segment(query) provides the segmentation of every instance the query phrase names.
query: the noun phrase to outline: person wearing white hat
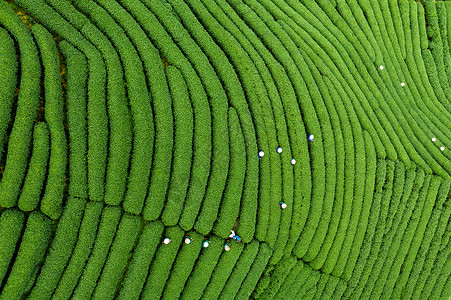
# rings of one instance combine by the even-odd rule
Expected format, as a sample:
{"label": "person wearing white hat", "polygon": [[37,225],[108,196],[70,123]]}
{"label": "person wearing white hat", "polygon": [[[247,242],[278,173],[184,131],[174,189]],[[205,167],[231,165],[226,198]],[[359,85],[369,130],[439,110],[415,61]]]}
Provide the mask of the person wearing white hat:
{"label": "person wearing white hat", "polygon": [[287,206],[287,204],[282,201],[279,202],[279,203],[282,209],[285,209]]}
{"label": "person wearing white hat", "polygon": [[163,244],[165,245],[169,244],[171,241],[171,239],[170,239],[166,237],[165,239],[164,237]]}
{"label": "person wearing white hat", "polygon": [[203,248],[207,248],[209,246],[210,242],[209,240],[205,240],[202,245]]}
{"label": "person wearing white hat", "polygon": [[277,153],[280,153],[278,154],[282,153],[282,147],[280,146],[276,149]]}
{"label": "person wearing white hat", "polygon": [[189,235],[187,236],[186,236],[184,241],[185,241],[186,244],[190,244],[193,240]]}
{"label": "person wearing white hat", "polygon": [[296,164],[296,160],[293,158],[292,157],[291,162],[292,165]]}
{"label": "person wearing white hat", "polygon": [[259,159],[261,159],[264,155],[265,153],[263,151],[259,151],[258,156],[259,154]]}
{"label": "person wearing white hat", "polygon": [[308,140],[311,142],[313,142],[314,138],[314,136],[315,135],[311,134],[308,136]]}
{"label": "person wearing white hat", "polygon": [[443,151],[445,150],[445,147],[441,146],[443,147],[440,147],[440,150]]}

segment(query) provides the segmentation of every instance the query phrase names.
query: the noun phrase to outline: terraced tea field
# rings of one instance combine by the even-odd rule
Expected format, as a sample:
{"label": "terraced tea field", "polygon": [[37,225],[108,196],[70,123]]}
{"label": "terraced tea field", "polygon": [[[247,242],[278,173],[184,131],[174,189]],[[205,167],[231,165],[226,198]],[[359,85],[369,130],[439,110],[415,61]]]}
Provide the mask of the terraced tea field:
{"label": "terraced tea field", "polygon": [[0,300],[35,299],[208,299],[451,299],[451,1],[355,0],[0,0]]}

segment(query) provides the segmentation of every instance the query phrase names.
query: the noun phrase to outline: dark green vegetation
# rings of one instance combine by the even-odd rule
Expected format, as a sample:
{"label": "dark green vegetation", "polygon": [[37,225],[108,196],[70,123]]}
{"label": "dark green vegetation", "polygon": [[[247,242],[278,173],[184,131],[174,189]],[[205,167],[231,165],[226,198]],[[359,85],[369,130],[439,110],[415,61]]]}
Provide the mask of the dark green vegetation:
{"label": "dark green vegetation", "polygon": [[[0,300],[35,299],[289,299],[447,299],[451,298],[451,1],[365,0],[0,0]],[[228,237],[232,229],[241,239],[241,243]],[[193,242],[184,243],[188,234]],[[281,200],[288,206],[281,210]]]}

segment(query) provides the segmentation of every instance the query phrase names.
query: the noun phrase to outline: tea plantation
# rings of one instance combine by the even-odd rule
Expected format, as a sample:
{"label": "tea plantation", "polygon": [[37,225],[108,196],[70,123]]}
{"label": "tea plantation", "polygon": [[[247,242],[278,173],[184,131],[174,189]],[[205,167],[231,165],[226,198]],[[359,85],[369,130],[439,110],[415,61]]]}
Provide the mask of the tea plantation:
{"label": "tea plantation", "polygon": [[0,0],[0,300],[89,299],[190,299],[451,299],[451,1],[367,0]]}

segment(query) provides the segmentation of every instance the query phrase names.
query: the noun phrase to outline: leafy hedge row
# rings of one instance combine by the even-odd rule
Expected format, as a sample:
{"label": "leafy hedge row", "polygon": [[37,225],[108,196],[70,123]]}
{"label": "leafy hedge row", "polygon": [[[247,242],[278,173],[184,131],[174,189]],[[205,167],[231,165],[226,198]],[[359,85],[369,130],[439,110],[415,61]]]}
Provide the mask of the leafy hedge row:
{"label": "leafy hedge row", "polygon": [[[240,207],[240,200],[242,196],[243,190],[242,190],[246,172],[244,172],[246,163],[245,148],[245,144],[242,130],[240,126],[239,118],[235,109],[229,107],[228,118],[228,123],[230,151],[230,163],[227,183],[222,198],[218,216],[215,224],[213,230],[215,234],[223,238],[227,238],[239,215]],[[239,233],[241,236],[241,231]]]}
{"label": "leafy hedge row", "polygon": [[[78,25],[74,16],[69,19],[93,46],[97,48],[104,57],[108,79],[107,84],[107,102],[110,130],[108,163],[105,165],[106,169],[102,175],[105,182],[102,187],[98,186],[96,189],[99,197],[98,201],[104,201],[108,204],[119,204],[124,196],[126,185],[126,180],[128,173],[128,167],[131,148],[131,123],[125,90],[123,71],[119,57],[111,44],[101,32],[91,24],[89,26],[89,19],[82,15],[82,18],[86,21]],[[68,11],[76,11],[74,7],[68,6],[63,10]]]}
{"label": "leafy hedge row", "polygon": [[67,201],[65,208],[60,219],[48,253],[45,258],[45,261],[40,271],[35,284],[28,299],[50,299],[53,293],[56,288],[70,257],[72,254],[77,241],[77,237],[86,203],[86,199],[71,197]]}
{"label": "leafy hedge row", "polygon": [[145,283],[149,268],[152,261],[158,245],[161,239],[161,236],[163,229],[161,222],[157,221],[158,222],[147,223],[144,227],[139,239],[138,243],[130,259],[130,263],[126,272],[118,297],[118,299],[138,299]]}
{"label": "leafy hedge row", "polygon": [[[196,209],[198,199],[203,197],[208,178],[208,170],[210,165],[211,151],[211,119],[210,110],[205,91],[199,78],[189,62],[172,41],[153,14],[140,2],[135,0],[128,1],[120,1],[121,5],[129,11],[130,13],[142,27],[148,36],[154,40],[156,46],[164,57],[178,68],[182,73],[187,84],[191,99],[195,116],[194,123],[194,147],[192,167],[192,171],[185,206],[186,210]],[[148,196],[143,213],[145,220],[153,220],[158,217],[153,215],[154,211],[148,206],[149,200]],[[184,222],[180,222],[181,226],[185,229],[190,226]]]}
{"label": "leafy hedge row", "polygon": [[86,58],[79,50],[66,41],[61,41],[58,46],[61,52],[64,56],[67,70],[67,93],[66,98],[67,118],[69,137],[69,194],[74,197],[87,198],[88,194],[87,169],[87,163],[86,159],[87,149],[87,113],[86,109],[87,95],[88,68]]}
{"label": "leafy hedge row", "polygon": [[259,249],[259,252],[254,261],[251,268],[247,274],[245,280],[241,284],[240,288],[235,296],[240,299],[245,299],[250,297],[260,278],[264,270],[267,266],[268,262],[272,255],[273,250],[266,245],[268,244],[262,243]]}
{"label": "leafy hedge row", "polygon": [[108,255],[109,250],[113,241],[122,212],[122,208],[115,206],[106,206],[103,210],[95,242],[90,256],[84,268],[83,272],[73,295],[73,299],[87,299],[91,297],[96,287],[97,281],[100,275]]}
{"label": "leafy hedge row", "polygon": [[[281,144],[286,148],[283,157],[291,152],[287,136],[283,110],[278,110],[279,114],[274,113],[276,106],[272,107],[271,101],[281,101],[270,73],[262,57],[267,55],[267,49],[265,54],[258,53],[253,43],[257,40],[247,34],[250,30],[241,24],[242,20],[235,18],[239,22],[231,21],[235,16],[228,16],[214,3],[195,4],[190,4],[200,20],[214,36],[220,47],[228,57],[235,70],[240,81],[247,101],[247,106],[239,100],[242,92],[231,98],[231,104],[236,108],[242,127],[246,150],[246,168],[247,172],[243,187],[243,207],[250,210],[241,212],[239,230],[246,242],[255,225],[255,237],[261,241],[265,240],[268,227],[272,190],[275,199],[280,198],[281,180],[280,157],[274,150]],[[256,224],[253,219],[254,207],[247,205],[255,197],[252,192],[258,183],[258,196]],[[266,156],[259,161],[255,159],[257,150],[263,151]],[[258,161],[258,174],[253,174]],[[254,123],[253,127],[249,124],[250,120]],[[281,122],[276,126],[275,120]],[[256,146],[254,139],[254,133],[256,137]]]}
{"label": "leafy hedge row", "polygon": [[[298,67],[301,65],[300,57],[295,55],[291,57],[295,52],[295,46],[286,39],[285,33],[278,28],[273,27],[274,23],[269,22],[270,18],[267,12],[259,4],[252,2],[249,7],[244,5],[234,6],[239,16],[243,18],[256,32],[265,45],[280,62],[285,69],[296,94],[297,98],[301,102],[297,108],[295,103],[286,103],[297,112],[300,108],[299,116],[303,117],[308,131],[315,132],[320,137],[321,130],[318,121],[316,112],[311,114],[314,110],[312,100],[316,95],[309,95],[306,84],[310,84],[303,76],[308,76],[306,70]],[[324,194],[320,186],[324,184],[324,179],[313,181],[313,190],[317,189],[318,193],[312,196],[316,199],[311,201],[321,207]],[[293,196],[293,189],[288,172],[284,174],[283,189],[284,196],[290,203]],[[322,143],[320,138],[320,143],[315,143],[315,150],[310,152],[312,161],[318,159],[318,165],[324,165],[324,158],[321,151]],[[304,232],[309,233],[301,235],[303,242],[303,246],[309,244],[309,234],[313,234],[313,230],[305,230],[304,226]],[[313,217],[308,220],[306,226],[315,228],[320,217],[317,215],[318,218]],[[324,176],[325,172],[323,168],[313,168],[313,176]],[[267,237],[275,243],[277,235],[270,231]],[[273,205],[273,212],[277,215],[280,211],[278,205]],[[279,224],[270,224],[270,229],[279,228]],[[300,129],[296,134],[305,134],[304,130]],[[296,127],[289,126],[290,130],[296,131]],[[290,167],[288,161],[283,161]],[[258,17],[255,15],[257,11]],[[277,216],[274,220],[278,219]]]}
{"label": "leafy hedge row", "polygon": [[[167,237],[171,239],[171,242],[167,245],[162,245],[156,250],[155,257],[150,265],[150,268],[144,288],[141,295],[142,298],[153,299],[161,298],[164,291],[165,285],[170,275],[174,261],[176,260],[179,248],[183,242],[184,232],[177,226],[167,228],[163,236],[159,236],[159,240],[161,241],[161,237]],[[191,244],[186,246],[192,246]]]}
{"label": "leafy hedge row", "polygon": [[126,266],[134,248],[139,235],[140,234],[142,222],[141,217],[130,215],[126,213],[122,217],[117,230],[115,238],[110,250],[97,285],[92,297],[94,299],[114,299],[121,286],[121,280],[125,272]]}
{"label": "leafy hedge row", "polygon": [[24,211],[31,211],[37,208],[38,205],[41,198],[41,193],[47,172],[47,167],[50,147],[49,144],[49,130],[47,124],[44,122],[39,122],[34,126],[33,137],[33,146],[32,155],[29,164],[29,166],[25,180],[18,202],[18,207]]}
{"label": "leafy hedge row", "polygon": [[[131,110],[133,125],[133,138],[134,136],[133,151],[127,188],[124,201],[124,209],[129,212],[136,214],[141,212],[146,194],[148,185],[148,175],[150,171],[152,159],[153,135],[153,119],[149,91],[147,87],[142,64],[136,50],[133,46],[128,38],[125,34],[117,34],[122,31],[119,27],[103,8],[91,2],[80,1],[76,1],[76,6],[88,15],[113,43],[122,60],[125,73],[125,78]],[[165,127],[165,131],[169,131],[168,135],[172,136],[171,132],[172,128]],[[111,204],[118,204],[121,199],[114,199]],[[156,109],[159,98],[156,98],[153,102]],[[129,118],[128,113],[120,119]],[[118,168],[124,168],[123,164],[118,164]],[[112,186],[114,186],[116,180],[112,180]],[[123,134],[130,137],[130,132]],[[169,117],[167,122],[172,123]],[[162,122],[157,120],[157,124]]]}
{"label": "leafy hedge row", "polygon": [[0,219],[0,286],[4,282],[8,269],[16,249],[17,242],[18,242],[21,235],[25,217],[23,213],[17,210],[13,209],[9,209],[2,212]]}
{"label": "leafy hedge row", "polygon": [[[204,290],[201,298],[208,299],[214,299],[218,298],[222,290],[224,289],[226,282],[233,271],[240,256],[245,246],[242,242],[237,244],[234,244],[228,252],[223,252],[211,276],[210,280]],[[221,248],[223,245],[221,242]]]}
{"label": "leafy hedge row", "polygon": [[[192,224],[196,221],[194,225],[197,231],[203,234],[208,233],[211,229],[216,218],[219,202],[224,189],[229,161],[229,152],[227,122],[227,96],[221,83],[220,78],[225,82],[229,79],[221,74],[224,69],[225,65],[215,66],[215,62],[219,62],[221,57],[217,51],[211,52],[216,49],[216,45],[210,42],[204,43],[205,39],[198,39],[204,31],[196,29],[199,23],[193,21],[184,23],[185,29],[179,21],[170,14],[164,12],[168,9],[155,1],[143,1],[154,13],[171,36],[175,37],[175,41],[184,42],[179,44],[187,57],[193,61],[193,66],[197,71],[200,78],[203,82],[210,104],[212,116],[212,158],[209,178],[202,205],[202,207],[195,207],[195,210],[184,210],[180,223],[185,223],[187,228],[191,228]],[[181,20],[190,19],[190,15],[186,11],[178,14],[182,16]],[[193,39],[187,39],[187,34],[179,35],[186,30],[191,33]],[[173,6],[182,9],[183,5],[178,4]],[[194,42],[198,41],[199,46]],[[207,58],[210,58],[211,65]]]}
{"label": "leafy hedge row", "polygon": [[300,261],[296,261],[294,265],[287,271],[290,273],[285,273],[281,267],[280,274],[285,277],[281,283],[277,282],[279,281],[276,276],[274,284],[273,282],[270,276],[271,284],[267,286],[269,287],[273,284],[278,285],[278,288],[275,290],[268,290],[268,287],[261,293],[261,298],[265,297],[266,293],[262,293],[266,292],[275,297],[282,299],[286,298],[286,294],[290,292],[293,288],[293,287],[297,282],[296,280],[298,275],[302,270],[306,266]]}
{"label": "leafy hedge row", "polygon": [[6,282],[2,289],[2,294],[0,295],[0,299],[20,299],[23,295],[27,286],[28,281],[43,260],[47,247],[52,235],[52,220],[40,212],[34,210],[28,217],[24,233],[13,265]]}
{"label": "leafy hedge row", "polygon": [[48,125],[50,136],[50,146],[49,169],[44,196],[41,201],[40,209],[52,219],[56,219],[60,217],[62,210],[63,193],[65,188],[66,168],[67,159],[66,138],[63,122],[63,109],[62,88],[60,68],[60,63],[54,39],[44,26],[37,24],[32,27],[32,32],[38,46],[44,71],[43,75],[45,96],[45,118]]}
{"label": "leafy hedge row", "polygon": [[[255,238],[265,242],[269,225],[271,199],[281,199],[281,174],[280,155],[273,150],[277,148],[279,144],[288,145],[286,135],[287,135],[283,109],[280,102],[280,96],[294,95],[290,85],[285,84],[286,92],[280,95],[274,83],[280,83],[282,78],[286,79],[285,71],[275,61],[255,35],[235,13],[226,2],[204,4],[219,24],[210,24],[211,32],[221,26],[228,31],[215,34],[223,48],[231,58],[234,65],[243,83],[243,88],[249,100],[253,113],[251,117],[255,118],[257,136],[260,149],[265,152],[266,157],[259,161],[258,195],[259,199],[255,233]],[[247,159],[247,171],[251,176],[255,165],[255,150],[251,148],[246,151]],[[250,195],[247,191],[251,191],[256,181],[250,176],[245,176],[243,196]],[[258,94],[263,116],[264,126],[256,115],[260,106],[254,102],[255,94]],[[265,134],[260,132],[266,127],[267,143],[265,143]],[[246,228],[246,224],[240,225],[239,230]],[[246,141],[246,128],[243,128],[243,132]],[[243,49],[250,58],[242,54]],[[207,18],[202,14],[201,20]],[[271,73],[278,74],[273,78]],[[231,43],[236,40],[239,44]],[[229,31],[233,36],[228,36]],[[202,10],[198,9],[199,15]]]}
{"label": "leafy hedge row", "polygon": [[[406,231],[407,234],[412,234],[412,239],[407,253],[404,259],[402,267],[391,295],[396,297],[402,294],[402,290],[409,279],[409,275],[421,244],[421,240],[423,239],[425,230],[432,212],[435,201],[433,200],[437,199],[437,194],[441,184],[441,179],[434,177],[430,180],[428,191],[424,193],[424,200],[420,198],[420,203],[424,201],[423,207],[420,211],[420,215],[418,219],[418,224],[416,228],[409,231],[409,227]],[[407,248],[403,245],[400,250]],[[423,240],[427,241],[427,237]]]}
{"label": "leafy hedge row", "polygon": [[14,41],[6,29],[0,28],[0,38],[3,42],[0,46],[0,69],[4,71],[0,75],[0,114],[2,117],[0,120],[0,159],[1,161],[4,149],[4,146],[8,125],[11,119],[11,112],[13,101],[14,101],[15,91],[18,79],[18,62],[16,57]]}
{"label": "leafy hedge row", "polygon": [[175,260],[163,291],[162,299],[175,299],[179,298],[183,290],[187,283],[188,278],[193,270],[195,264],[202,248],[202,243],[203,239],[201,235],[193,231],[194,232],[188,232],[188,234],[193,240],[193,242],[189,244],[182,243],[181,249],[179,251]]}
{"label": "leafy hedge row", "polygon": [[10,32],[17,42],[20,53],[20,66],[21,72],[16,114],[12,130],[9,137],[6,163],[0,187],[0,206],[5,207],[11,207],[15,206],[20,192],[20,188],[23,182],[29,154],[33,123],[36,117],[39,101],[41,69],[36,45],[30,32],[25,24],[6,2],[0,3],[0,23],[4,28]]}
{"label": "leafy hedge row", "polygon": [[[284,285],[285,280],[290,281],[294,276],[291,272],[296,266],[298,261],[297,261],[296,257],[290,255],[286,255],[277,263],[279,264],[275,265],[273,270],[266,268],[264,275],[260,278],[252,296],[256,298],[271,299],[275,297],[282,285]],[[265,275],[268,279],[269,283],[264,283]],[[288,283],[287,284],[292,284],[292,282]],[[298,267],[296,270],[300,270]],[[291,275],[291,277],[288,276]]]}
{"label": "leafy hedge row", "polygon": [[[450,234],[447,227],[449,226],[449,219],[451,211],[451,207],[445,203],[446,208],[442,212],[439,218],[438,222],[437,229],[431,242],[430,249],[429,251],[425,253],[424,263],[420,274],[415,285],[414,294],[413,296],[428,297],[427,293],[431,291],[432,283],[433,281],[431,277],[434,273],[432,271],[434,267],[434,263],[438,260],[440,251],[449,239]],[[439,197],[443,197],[443,192],[449,188],[448,183],[444,183],[441,187],[439,191]],[[418,294],[421,292],[420,296]]]}
{"label": "leafy hedge row", "polygon": [[[186,19],[187,24],[197,24],[189,29],[200,46],[211,61],[214,68],[223,84],[231,106],[235,108],[239,117],[242,128],[246,150],[247,162],[251,167],[247,174],[255,179],[258,174],[250,171],[258,166],[255,157],[257,150],[257,143],[261,150],[266,148],[268,143],[264,126],[261,108],[255,93],[262,93],[261,85],[259,91],[254,83],[250,83],[249,70],[252,66],[250,59],[232,37],[218,26],[212,17],[204,13],[195,21],[194,13],[205,12],[205,8],[198,2],[191,2],[190,5],[193,12],[191,12],[187,4],[183,4],[179,1],[174,1],[173,7],[177,7],[176,11],[182,19]],[[257,188],[257,182],[255,181],[253,193],[248,196],[246,185],[242,200],[242,208],[240,216],[239,232],[244,242],[248,241],[252,238],[255,227],[255,215],[257,208],[256,198]],[[203,206],[196,227],[197,231],[201,225],[206,228],[214,221],[213,216],[217,213],[219,202],[211,202],[211,206]],[[202,42],[208,38],[208,32],[214,36],[217,44]],[[252,88],[252,93],[247,92]],[[200,25],[205,26],[205,30]]]}
{"label": "leafy hedge row", "polygon": [[235,264],[235,268],[234,269],[228,278],[223,288],[219,297],[221,299],[230,299],[235,297],[239,290],[256,257],[259,251],[259,243],[255,240],[247,244],[246,244],[238,260]]}
{"label": "leafy hedge row", "polygon": [[408,202],[413,191],[416,174],[415,169],[410,169],[406,171],[404,188],[399,206],[394,218],[392,228],[384,238],[383,245],[381,251],[382,255],[386,255],[384,260],[378,259],[377,263],[383,263],[383,265],[374,284],[373,294],[379,295],[382,293],[382,289],[389,273],[389,267],[393,261],[393,260],[396,255],[397,246],[400,246],[395,242],[403,236],[399,233],[406,221],[410,218],[411,208],[414,208]]}
{"label": "leafy hedge row", "polygon": [[[321,133],[324,146],[331,150],[324,152],[323,162],[327,166],[324,170],[324,183],[328,185],[335,186],[336,174],[336,167],[335,148],[333,134],[330,122],[329,113],[321,97],[320,90],[315,77],[320,75],[310,68],[310,72],[306,66],[306,62],[304,58],[298,51],[294,50],[293,45],[299,48],[300,44],[299,37],[296,37],[292,30],[281,30],[280,24],[270,20],[268,10],[275,6],[267,2],[262,2],[262,8],[252,2],[248,4],[252,9],[256,10],[271,30],[285,46],[293,60],[300,70],[312,99],[313,106],[317,113],[318,120],[321,124]],[[304,245],[310,245],[304,256],[307,261],[312,260],[318,252],[327,232],[326,228],[329,222],[332,210],[331,206],[324,204],[323,212],[316,229],[309,232],[305,232],[303,236],[304,240]],[[325,203],[330,199],[334,198],[335,189],[326,189],[323,195],[318,197],[324,197],[322,204]],[[319,194],[323,193],[322,187],[317,190]],[[278,12],[270,11],[278,16]],[[306,251],[298,247],[298,251]],[[286,232],[281,227],[281,233]],[[284,213],[283,217],[288,217]],[[282,224],[287,224],[283,220]]]}
{"label": "leafy hedge row", "polygon": [[83,30],[85,34],[91,30],[93,25],[86,23],[88,20],[80,17],[80,13],[74,9],[68,2],[61,2],[49,1],[54,8],[43,2],[31,3],[27,0],[18,0],[17,4],[24,8],[31,14],[40,20],[40,22],[52,31],[79,48],[86,56],[88,60],[89,75],[88,78],[88,103],[87,107],[88,117],[88,184],[90,200],[99,201],[103,201],[104,193],[104,181],[106,165],[107,151],[108,129],[105,99],[105,88],[106,76],[105,65],[100,53],[72,25],[63,18],[62,15],[72,20],[79,27],[88,24]]}
{"label": "leafy hedge row", "polygon": [[97,233],[98,226],[103,207],[102,203],[98,202],[88,202],[85,208],[82,222],[81,223],[75,247],[65,269],[63,274],[53,295],[53,299],[65,299],[70,298],[75,288],[82,273],[84,267],[90,255]]}
{"label": "leafy hedge row", "polygon": [[[110,131],[107,169],[106,170],[104,191],[105,203],[112,205],[120,204],[125,194],[127,181],[129,161],[131,153],[132,127],[129,107],[126,95],[124,76],[124,72],[119,55],[113,47],[112,42],[108,41],[107,36],[108,31],[111,27],[103,24],[108,21],[103,18],[104,22],[99,22],[98,18],[101,14],[95,8],[94,4],[88,5],[82,1],[73,1],[76,8],[88,15],[82,17],[87,20],[91,20],[100,28],[95,30],[92,25],[88,31],[85,27],[78,27],[89,41],[100,51],[104,58],[107,72],[107,104],[109,125]],[[105,34],[101,33],[100,29],[107,32]],[[96,11],[96,14],[90,14]],[[74,25],[77,27],[73,20]]]}
{"label": "leafy hedge row", "polygon": [[[408,280],[402,291],[402,295],[409,298],[412,297],[419,297],[424,286],[418,281],[422,277],[423,285],[427,278],[425,278],[427,273],[422,273],[424,266],[426,254],[430,253],[432,256],[435,251],[438,251],[439,246],[436,243],[433,247],[432,241],[435,236],[442,236],[446,226],[446,221],[444,222],[439,219],[446,218],[446,213],[443,217],[442,211],[432,208],[432,212],[428,221],[427,222],[423,220],[426,224],[424,228],[424,234],[414,260],[411,257],[410,261],[415,268],[412,267]],[[440,182],[440,186],[437,193],[436,198],[432,202],[435,200],[434,207],[443,207],[449,192],[450,186],[450,182]]]}
{"label": "leafy hedge row", "polygon": [[[394,163],[391,161],[386,161],[383,163],[386,169],[384,181],[381,190],[377,191],[378,186],[376,186],[376,190],[371,209],[371,214],[368,223],[367,231],[365,234],[365,242],[363,245],[359,255],[358,263],[353,273],[357,271],[359,284],[354,293],[358,293],[357,291],[361,288],[363,284],[367,282],[369,276],[370,276],[373,265],[376,259],[381,246],[381,242],[385,228],[385,223],[389,206],[389,202],[384,199],[390,199],[392,191],[394,172]],[[375,175],[378,177],[381,175],[377,174]],[[378,168],[376,172],[380,171]],[[378,182],[379,178],[376,179]]]}
{"label": "leafy hedge row", "polygon": [[[172,98],[172,109],[174,116],[174,142],[172,168],[170,175],[170,181],[167,194],[167,199],[161,219],[166,226],[172,226],[177,224],[183,209],[183,204],[185,200],[189,182],[191,169],[193,146],[193,134],[194,130],[193,125],[194,120],[193,110],[190,101],[186,83],[181,73],[176,67],[168,66],[166,72]],[[161,201],[158,207],[163,208],[164,203]]]}
{"label": "leafy hedge row", "polygon": [[181,295],[181,299],[202,299],[203,293],[205,289],[208,284],[213,272],[217,265],[221,255],[224,251],[224,240],[218,237],[214,236],[209,238],[210,244],[208,248],[202,249],[202,253],[198,257],[192,272],[191,272],[190,276],[186,282]]}

